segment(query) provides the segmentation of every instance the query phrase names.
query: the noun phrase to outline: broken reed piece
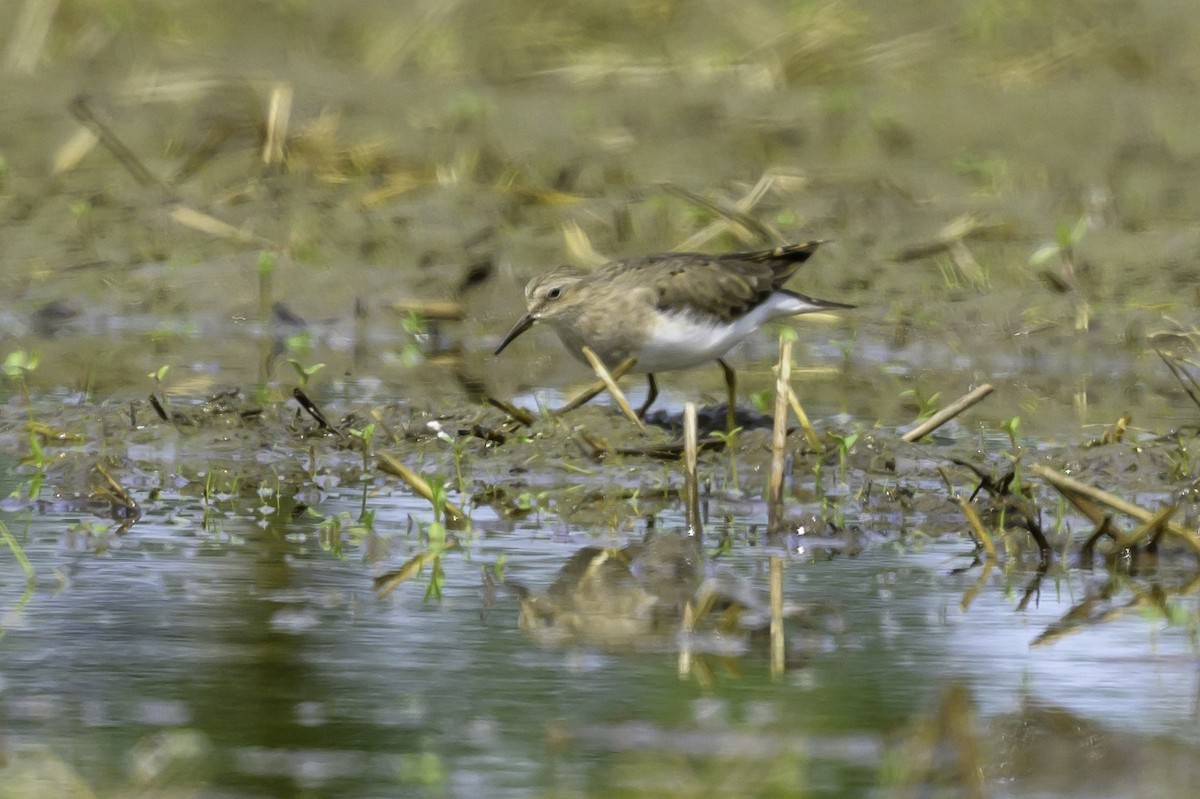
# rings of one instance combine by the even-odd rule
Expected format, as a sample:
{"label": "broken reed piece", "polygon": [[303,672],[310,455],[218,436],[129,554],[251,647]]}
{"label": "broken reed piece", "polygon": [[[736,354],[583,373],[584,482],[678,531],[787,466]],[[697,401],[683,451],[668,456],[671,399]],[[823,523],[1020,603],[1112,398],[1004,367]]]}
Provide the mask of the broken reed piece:
{"label": "broken reed piece", "polygon": [[323,413],[301,388],[295,387],[293,390],[293,397],[302,409],[310,415],[318,424],[321,429],[335,433],[341,437],[345,438],[346,434],[331,423],[328,420]]}
{"label": "broken reed piece", "polygon": [[537,421],[537,417],[533,414],[506,401],[488,395],[484,398],[488,404],[509,416],[513,421],[525,426],[531,426]]}
{"label": "broken reed piece", "polygon": [[256,246],[278,252],[286,251],[277,242],[259,235],[245,231],[211,215],[181,204],[175,204],[168,215],[176,223],[193,230],[218,238]]}
{"label": "broken reed piece", "polygon": [[772,455],[768,483],[768,521],[767,532],[771,534],[778,533],[782,527],[783,507],[783,488],[787,429],[788,397],[791,361],[791,340],[781,336],[779,360],[776,369],[777,378],[771,451]]}
{"label": "broken reed piece", "polygon": [[[606,389],[606,385],[603,380],[598,380],[559,408],[552,411],[552,415],[559,416],[581,407]],[[636,358],[630,357],[608,373],[614,382],[630,371],[636,364]]]}
{"label": "broken reed piece", "polygon": [[[425,479],[392,456],[385,452],[378,452],[376,455],[378,468],[382,471],[397,477],[404,481],[416,493],[432,504],[434,500],[433,490]],[[445,524],[448,529],[463,529],[469,526],[469,519],[463,511],[448,500],[445,500]]]}
{"label": "broken reed piece", "polygon": [[[1067,500],[1087,515],[1088,510],[1077,502],[1076,497],[1082,497],[1105,506],[1145,524],[1155,519],[1156,515],[1115,495],[1084,483],[1040,464],[1033,464],[1028,467],[1029,472],[1050,482]],[[1164,529],[1187,544],[1196,554],[1200,554],[1200,534],[1193,530],[1168,521],[1163,524]]]}
{"label": "broken reed piece", "polygon": [[617,384],[615,379],[601,360],[591,348],[583,346],[581,351],[616,403],[621,412],[635,424],[643,434],[647,433],[647,429],[629,404],[624,394]]}
{"label": "broken reed piece", "polygon": [[994,389],[991,384],[983,384],[948,405],[921,424],[901,436],[903,440],[911,443],[919,440],[942,426],[989,395]]}
{"label": "broken reed piece", "polygon": [[599,461],[613,454],[614,450],[605,439],[590,433],[586,430],[580,429],[576,435],[572,435],[569,429],[565,431],[567,436],[576,443],[582,453],[593,460]]}
{"label": "broken reed piece", "polygon": [[702,536],[702,524],[700,510],[697,469],[698,453],[697,414],[696,405],[691,402],[686,402],[684,408],[683,420],[684,426],[685,499],[686,503],[686,519],[690,535],[698,539]]}
{"label": "broken reed piece", "polygon": [[140,186],[157,188],[170,198],[174,198],[174,191],[149,170],[133,152],[96,113],[91,104],[91,98],[83,94],[74,97],[68,104],[68,110],[78,121],[92,132],[100,143],[110,152]]}
{"label": "broken reed piece", "polygon": [[140,509],[136,501],[128,492],[111,474],[101,463],[97,463],[94,468],[96,472],[100,475],[106,484],[109,491],[124,507],[130,513],[140,516]]}

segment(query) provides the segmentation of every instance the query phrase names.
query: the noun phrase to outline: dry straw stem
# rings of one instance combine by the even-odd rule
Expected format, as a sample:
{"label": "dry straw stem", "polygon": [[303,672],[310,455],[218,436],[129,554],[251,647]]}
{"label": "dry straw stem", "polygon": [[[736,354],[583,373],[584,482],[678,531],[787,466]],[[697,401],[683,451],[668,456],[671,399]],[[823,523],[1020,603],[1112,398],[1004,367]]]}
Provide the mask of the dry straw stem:
{"label": "dry straw stem", "polygon": [[601,360],[589,347],[583,346],[582,352],[624,415],[637,426],[642,433],[647,433],[647,430],[630,405],[615,380]]}
{"label": "dry straw stem", "polygon": [[[578,447],[584,455],[595,460],[600,460],[613,454],[614,450],[606,440],[587,431],[581,429],[578,433],[578,439],[582,441],[585,446]],[[559,419],[560,424],[568,436],[579,446],[579,442]]]}
{"label": "dry straw stem", "polygon": [[46,441],[57,443],[83,443],[89,440],[84,434],[63,430],[38,421],[31,420],[25,423],[25,430]]}
{"label": "dry straw stem", "polygon": [[681,197],[715,214],[728,220],[730,229],[738,238],[751,243],[774,238],[773,232],[757,220],[735,207],[729,207],[710,200],[685,188],[672,183],[662,183],[663,190]]}
{"label": "dry straw stem", "polygon": [[896,773],[891,779],[893,787],[890,796],[901,798],[927,795],[929,785],[945,785],[947,794],[968,799],[985,799],[988,795],[981,753],[982,749],[973,714],[971,695],[961,683],[951,683],[942,691],[935,714],[918,719],[897,748]]}
{"label": "dry straw stem", "polygon": [[787,400],[803,431],[810,449],[817,453],[824,452],[824,446],[819,436],[813,427],[806,413],[802,407],[793,389],[789,384],[787,390]]}
{"label": "dry straw stem", "polygon": [[263,248],[283,252],[282,248],[275,242],[262,236],[244,231],[213,216],[183,205],[175,205],[170,212],[170,218],[177,223],[192,229],[215,237],[258,246]]}
{"label": "dry straw stem", "polygon": [[770,640],[771,675],[775,678],[782,676],[785,668],[785,644],[783,618],[783,558],[776,555],[769,558]]}
{"label": "dry straw stem", "polygon": [[56,152],[52,161],[51,174],[58,175],[71,171],[76,168],[86,155],[92,151],[99,142],[99,138],[93,130],[87,127],[79,127]]}
{"label": "dry straw stem", "polygon": [[6,56],[5,65],[7,69],[33,75],[42,52],[60,0],[26,0],[17,18]]}
{"label": "dry straw stem", "polygon": [[161,190],[168,197],[174,196],[173,190],[157,176],[153,174],[105,122],[100,119],[91,106],[89,98],[83,95],[78,95],[69,102],[68,107],[73,116],[93,133],[101,144],[112,154],[138,184],[145,187],[153,186]]}
{"label": "dry straw stem", "polygon": [[984,288],[987,284],[987,276],[967,246],[960,241],[954,241],[949,246],[949,255],[954,266],[963,280],[970,286],[976,288]]}
{"label": "dry straw stem", "polygon": [[1172,504],[1163,507],[1152,517],[1126,536],[1113,535],[1116,550],[1118,551],[1131,548],[1144,538],[1155,540],[1162,534],[1170,520],[1179,508],[1178,504]]}
{"label": "dry straw stem", "polygon": [[779,361],[776,370],[777,375],[776,394],[772,440],[772,456],[768,487],[768,533],[778,533],[782,526],[783,504],[783,487],[787,426],[788,398],[791,358],[791,340],[781,336]]}
{"label": "dry straw stem", "polygon": [[691,670],[692,658],[691,640],[695,625],[696,615],[692,601],[688,600],[684,605],[680,636],[680,647],[678,657],[678,673],[681,678],[686,676]]}
{"label": "dry straw stem", "polygon": [[964,239],[980,237],[996,237],[1008,234],[1012,226],[1006,223],[984,223],[976,216],[968,214],[954,219],[939,232],[934,240],[920,243],[904,248],[893,256],[893,260],[902,262],[921,259],[937,255],[952,249],[955,244],[961,244]]}
{"label": "dry straw stem", "polygon": [[[377,457],[377,464],[379,469],[394,476],[398,477],[410,486],[413,491],[431,503],[434,499],[433,491],[427,481],[395,458],[385,452],[378,452]],[[468,526],[469,520],[465,513],[447,499],[445,503],[446,527],[450,529],[463,529]]]}
{"label": "dry straw stem", "polygon": [[373,586],[377,593],[377,598],[383,599],[402,583],[415,577],[423,570],[425,566],[435,561],[447,552],[458,548],[457,541],[450,540],[440,552],[425,551],[417,554],[399,568],[376,577],[373,581]]}
{"label": "dry straw stem", "polygon": [[[581,393],[551,413],[557,417],[581,407],[607,388],[605,380],[599,380],[584,389]],[[630,371],[636,364],[636,358],[630,357],[608,373],[614,382]]]}
{"label": "dry straw stem", "polygon": [[983,384],[950,404],[921,424],[903,435],[902,439],[907,442],[917,441],[939,428],[964,411],[976,404],[994,391],[992,384]]}
{"label": "dry straw stem", "polygon": [[575,221],[569,221],[563,224],[563,233],[566,246],[568,251],[575,262],[586,264],[592,267],[600,266],[610,260],[599,253],[595,250],[586,232]]}
{"label": "dry straw stem", "polygon": [[284,163],[284,145],[287,139],[294,93],[293,87],[287,83],[281,83],[272,87],[268,104],[266,134],[262,154],[263,163],[270,165]]}
{"label": "dry straw stem", "polygon": [[[149,170],[133,152],[95,112],[88,97],[80,94],[69,103],[69,110],[119,162],[140,186],[157,188],[169,200],[176,200],[174,189]],[[259,235],[247,232],[205,213],[175,202],[170,211],[170,218],[179,224],[214,237],[236,241],[279,251],[284,250],[277,243]],[[56,162],[56,169],[77,163],[60,155]]]}
{"label": "dry straw stem", "polygon": [[537,417],[533,414],[525,410],[503,400],[490,396],[485,396],[485,402],[503,412],[520,425],[531,426],[537,421]]}
{"label": "dry straw stem", "polygon": [[135,512],[139,511],[137,503],[134,499],[127,491],[108,471],[103,465],[98,463],[95,467],[96,472],[101,476],[114,496],[129,510]]}
{"label": "dry straw stem", "polygon": [[966,589],[960,601],[960,608],[964,613],[968,610],[975,599],[986,585],[989,577],[996,564],[996,560],[990,558],[983,560],[981,571],[973,585]]}
{"label": "dry straw stem", "polygon": [[[1039,476],[1051,483],[1066,499],[1083,512],[1087,513],[1086,506],[1077,502],[1077,496],[1096,502],[1135,519],[1145,524],[1155,520],[1156,515],[1113,494],[1088,485],[1040,464],[1034,464],[1029,467],[1030,473]],[[1168,521],[1163,527],[1166,531],[1183,540],[1195,553],[1200,554],[1200,536],[1196,531]]]}
{"label": "dry straw stem", "polygon": [[[757,183],[746,196],[736,202],[732,209],[716,209],[724,217],[711,223],[679,245],[674,249],[685,252],[692,251],[727,231],[732,227],[730,221],[731,217],[739,227],[743,224],[742,220],[750,220],[749,213],[763,198],[766,194],[782,176],[771,172],[767,172],[762,175]],[[764,229],[760,224],[751,226]],[[765,238],[778,238],[773,234]],[[695,195],[686,195],[690,198]]]}
{"label": "dry straw stem", "polygon": [[695,403],[687,402],[684,407],[684,441],[686,516],[690,534],[697,537],[702,536],[702,524],[700,510],[697,470],[698,450],[697,419],[697,411]]}
{"label": "dry straw stem", "polygon": [[439,300],[399,299],[389,305],[390,310],[402,315],[415,314],[428,321],[463,321],[467,315],[466,310],[462,303],[454,300]]}
{"label": "dry straw stem", "polygon": [[1156,347],[1155,351],[1182,387],[1194,404],[1200,407],[1200,385],[1188,370],[1184,368],[1182,364],[1195,365],[1192,361],[1170,355]]}
{"label": "dry straw stem", "polygon": [[995,547],[990,535],[986,529],[972,503],[966,498],[960,496],[956,499],[972,531],[983,548],[988,559],[996,559]]}

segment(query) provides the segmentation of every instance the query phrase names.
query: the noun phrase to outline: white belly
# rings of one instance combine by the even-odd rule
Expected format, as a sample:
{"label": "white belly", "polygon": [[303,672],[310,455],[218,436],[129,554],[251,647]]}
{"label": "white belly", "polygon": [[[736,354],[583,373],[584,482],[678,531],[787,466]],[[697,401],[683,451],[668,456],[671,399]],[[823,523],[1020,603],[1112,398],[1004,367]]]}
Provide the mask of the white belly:
{"label": "white belly", "polygon": [[638,356],[635,372],[655,372],[689,368],[714,361],[753,332],[755,328],[738,324],[709,324],[697,321],[696,317],[684,313],[660,317],[649,331],[649,337]]}
{"label": "white belly", "polygon": [[649,332],[649,338],[638,357],[635,372],[655,372],[689,368],[711,362],[723,356],[736,345],[750,337],[766,322],[820,309],[795,296],[781,292],[775,294],[744,316],[725,323],[714,318],[685,313],[659,314]]}

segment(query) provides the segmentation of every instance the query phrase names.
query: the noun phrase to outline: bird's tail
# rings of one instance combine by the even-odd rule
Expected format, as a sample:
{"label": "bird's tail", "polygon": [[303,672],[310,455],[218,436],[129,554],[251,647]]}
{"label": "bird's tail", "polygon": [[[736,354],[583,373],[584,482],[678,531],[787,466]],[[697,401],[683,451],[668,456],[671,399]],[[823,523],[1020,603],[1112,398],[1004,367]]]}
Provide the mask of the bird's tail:
{"label": "bird's tail", "polygon": [[796,272],[800,265],[807,261],[826,240],[811,240],[806,242],[779,246],[772,249],[727,254],[721,257],[726,259],[766,263],[770,264],[774,275],[774,283],[776,287],[780,286]]}

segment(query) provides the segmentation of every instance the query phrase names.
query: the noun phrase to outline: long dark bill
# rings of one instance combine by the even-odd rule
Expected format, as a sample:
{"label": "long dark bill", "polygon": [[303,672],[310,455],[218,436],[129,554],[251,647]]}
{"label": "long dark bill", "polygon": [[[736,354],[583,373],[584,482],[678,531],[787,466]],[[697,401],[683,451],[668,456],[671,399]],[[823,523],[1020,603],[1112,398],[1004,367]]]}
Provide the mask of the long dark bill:
{"label": "long dark bill", "polygon": [[498,355],[514,340],[533,325],[536,320],[532,315],[526,314],[515,324],[505,336],[495,350],[493,354]]}

